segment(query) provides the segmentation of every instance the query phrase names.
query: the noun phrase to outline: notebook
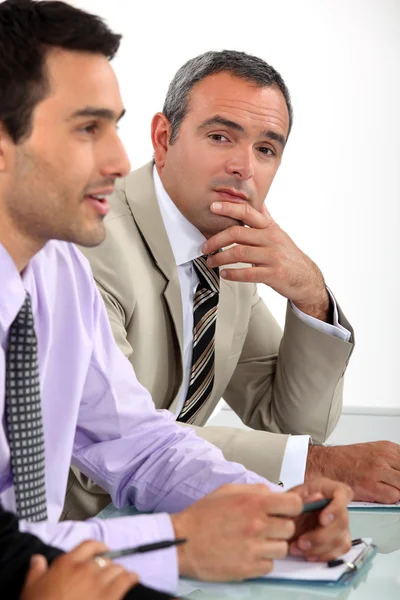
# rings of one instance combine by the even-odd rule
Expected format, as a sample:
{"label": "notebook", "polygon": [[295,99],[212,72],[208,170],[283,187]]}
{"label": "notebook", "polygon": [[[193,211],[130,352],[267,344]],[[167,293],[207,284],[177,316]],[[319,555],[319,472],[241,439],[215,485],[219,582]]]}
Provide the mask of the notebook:
{"label": "notebook", "polygon": [[[363,568],[370,566],[371,561],[376,552],[376,548],[371,543],[371,539],[363,538],[362,543],[354,547],[341,558],[352,564],[354,568],[345,565],[329,568],[326,563],[310,563],[301,558],[287,557],[281,560],[274,561],[274,568],[272,572],[254,581],[256,583],[279,584],[279,588],[292,586],[300,586],[307,591],[308,596],[311,597],[312,586],[319,590],[316,594],[320,598],[321,594],[333,597],[339,595],[338,589],[352,585],[369,570]],[[190,579],[181,579],[179,586],[179,595],[186,596],[195,591],[199,590],[208,595],[213,594],[238,598],[251,595],[250,581],[245,581],[238,584],[230,583],[221,584],[202,582]],[[299,593],[299,587],[293,588]]]}
{"label": "notebook", "polygon": [[349,564],[357,565],[357,569],[361,567],[365,558],[369,557],[369,549],[372,549],[370,538],[363,538],[362,542],[356,546],[352,547],[346,554],[341,557],[347,563],[330,569],[325,561],[316,563],[308,562],[302,558],[288,557],[284,559],[274,561],[274,568],[272,572],[264,576],[264,579],[278,580],[291,580],[309,582],[336,582],[340,580],[342,576],[352,570],[349,566]]}
{"label": "notebook", "polygon": [[383,504],[371,502],[351,502],[348,507],[350,509],[358,508],[371,509],[377,508],[384,509],[400,509],[400,502],[393,504]]}

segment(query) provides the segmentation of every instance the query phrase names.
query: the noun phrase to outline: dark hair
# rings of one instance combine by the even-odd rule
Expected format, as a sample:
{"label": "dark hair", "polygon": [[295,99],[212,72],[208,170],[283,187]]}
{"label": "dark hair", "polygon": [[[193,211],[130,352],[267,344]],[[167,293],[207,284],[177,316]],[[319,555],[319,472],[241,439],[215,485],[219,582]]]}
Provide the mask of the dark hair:
{"label": "dark hair", "polygon": [[171,130],[170,143],[173,144],[178,134],[180,126],[189,109],[189,95],[193,87],[206,77],[219,72],[228,72],[238,77],[254,83],[260,87],[269,87],[275,84],[279,87],[285,99],[289,114],[289,134],[293,123],[293,111],[288,89],[281,75],[271,66],[260,58],[243,52],[228,50],[221,51],[209,51],[186,62],[178,71],[170,84],[164,104],[163,112],[171,124]]}
{"label": "dark hair", "polygon": [[114,57],[119,47],[121,36],[112,32],[100,18],[60,1],[10,0],[0,3],[0,121],[15,143],[30,135],[32,124],[32,114],[35,107],[49,92],[50,87],[46,71],[46,53],[53,48],[102,54],[110,60]]}

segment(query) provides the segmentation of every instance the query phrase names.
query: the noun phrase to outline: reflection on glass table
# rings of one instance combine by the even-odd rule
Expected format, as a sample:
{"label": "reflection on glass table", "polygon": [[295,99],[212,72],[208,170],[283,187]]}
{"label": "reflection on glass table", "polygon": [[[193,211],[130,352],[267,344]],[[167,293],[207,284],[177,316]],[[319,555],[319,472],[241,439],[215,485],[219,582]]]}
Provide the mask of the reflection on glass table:
{"label": "reflection on glass table", "polygon": [[[320,600],[332,598],[339,600],[350,598],[354,600],[400,600],[400,509],[388,510],[372,509],[350,511],[350,526],[352,538],[372,538],[378,549],[378,553],[373,560],[355,579],[354,586],[343,588],[334,588],[303,585],[273,584],[267,581],[247,581],[239,583],[215,584],[184,579],[180,581],[179,595],[192,600]],[[130,508],[119,511],[110,505],[100,513],[99,517],[108,518],[136,513],[135,508]]]}

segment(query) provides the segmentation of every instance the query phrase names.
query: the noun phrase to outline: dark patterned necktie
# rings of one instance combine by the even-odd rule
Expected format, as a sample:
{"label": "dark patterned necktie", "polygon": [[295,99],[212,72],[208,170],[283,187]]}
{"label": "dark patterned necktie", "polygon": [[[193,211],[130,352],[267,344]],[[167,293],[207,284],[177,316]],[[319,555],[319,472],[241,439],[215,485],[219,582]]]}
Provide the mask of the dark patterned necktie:
{"label": "dark patterned necktie", "polygon": [[15,491],[16,508],[19,518],[31,521],[47,520],[45,484],[45,464],[44,443],[40,396],[40,389],[37,350],[37,341],[35,331],[30,297],[27,292],[25,302],[11,326],[9,334],[6,364],[6,411],[12,471]]}
{"label": "dark patterned necktie", "polygon": [[199,278],[199,282],[194,296],[193,313],[194,318],[192,363],[190,376],[189,387],[185,401],[177,420],[183,422],[192,423],[200,410],[211,394],[214,381],[215,355],[215,333],[220,284],[218,268],[213,269],[208,267],[205,256],[193,260],[193,265]]}

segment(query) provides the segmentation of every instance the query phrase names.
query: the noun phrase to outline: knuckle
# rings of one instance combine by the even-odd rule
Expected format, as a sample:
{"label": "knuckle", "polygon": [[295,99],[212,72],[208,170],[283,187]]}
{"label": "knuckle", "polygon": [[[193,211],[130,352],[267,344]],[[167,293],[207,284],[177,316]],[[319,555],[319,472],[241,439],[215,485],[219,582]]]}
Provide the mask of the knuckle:
{"label": "knuckle", "polygon": [[354,494],[353,490],[349,485],[345,484],[343,484],[343,488],[345,495],[351,499],[353,498]]}
{"label": "knuckle", "polygon": [[261,519],[252,517],[248,521],[245,526],[244,532],[246,537],[249,538],[257,537],[263,531],[264,527],[264,525]]}
{"label": "knuckle", "polygon": [[287,539],[291,539],[294,535],[296,530],[296,526],[294,521],[291,520],[287,520],[286,525],[286,531]]}
{"label": "knuckle", "polygon": [[243,262],[246,255],[246,247],[241,245],[236,245],[233,250],[234,257],[240,262]]}
{"label": "knuckle", "polygon": [[400,499],[400,490],[398,490],[394,488],[391,488],[387,491],[386,496],[386,500],[389,504],[393,504],[397,503]]}
{"label": "knuckle", "polygon": [[256,273],[254,269],[255,268],[247,268],[246,271],[246,281],[250,283],[254,282],[256,279]]}
{"label": "knuckle", "polygon": [[244,228],[238,225],[236,225],[235,227],[234,225],[232,232],[235,239],[242,239],[243,231]]}
{"label": "knuckle", "polygon": [[289,545],[287,541],[280,541],[278,545],[276,550],[275,557],[277,559],[281,559],[287,556],[289,549]]}
{"label": "knuckle", "polygon": [[245,216],[248,216],[252,214],[253,210],[253,209],[249,204],[245,204],[244,207],[244,212]]}

